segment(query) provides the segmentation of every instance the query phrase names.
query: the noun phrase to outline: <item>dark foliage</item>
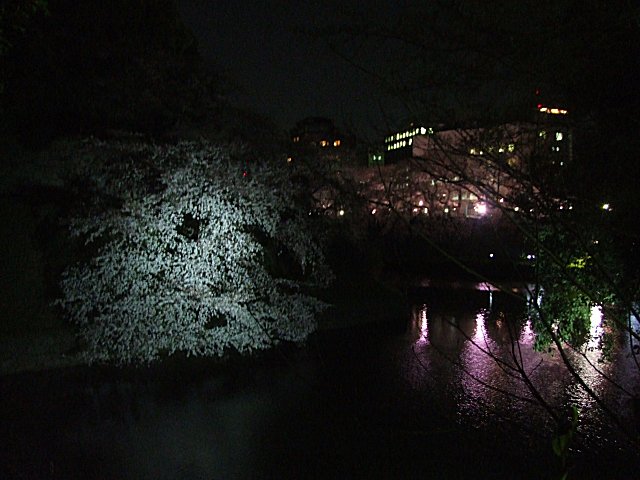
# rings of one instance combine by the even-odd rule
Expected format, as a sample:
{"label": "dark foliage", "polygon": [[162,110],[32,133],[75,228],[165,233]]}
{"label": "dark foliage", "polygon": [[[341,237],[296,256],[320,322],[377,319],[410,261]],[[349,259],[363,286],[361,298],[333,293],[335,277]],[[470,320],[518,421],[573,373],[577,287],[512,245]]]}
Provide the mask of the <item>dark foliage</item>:
{"label": "dark foliage", "polygon": [[25,27],[13,36],[11,44],[1,61],[2,80],[5,86],[1,100],[5,134],[18,134],[25,143],[43,143],[59,135],[99,133],[114,129],[160,134],[181,123],[202,121],[215,101],[216,79],[205,72],[198,55],[196,41],[180,20],[173,0],[117,0],[113,2],[54,0],[48,3],[47,11],[36,12]]}

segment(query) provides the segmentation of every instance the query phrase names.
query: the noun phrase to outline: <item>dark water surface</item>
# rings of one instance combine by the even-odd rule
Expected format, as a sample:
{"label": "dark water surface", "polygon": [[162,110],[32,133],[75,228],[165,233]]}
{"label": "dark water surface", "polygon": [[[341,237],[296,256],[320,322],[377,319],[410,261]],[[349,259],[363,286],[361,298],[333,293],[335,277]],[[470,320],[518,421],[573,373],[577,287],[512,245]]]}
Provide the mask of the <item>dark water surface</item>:
{"label": "dark water surface", "polygon": [[[617,431],[561,367],[558,355],[533,353],[530,325],[525,319],[522,306],[495,292],[466,290],[444,292],[431,289],[415,304],[411,318],[405,324],[390,323],[319,333],[303,348],[289,348],[255,359],[230,361],[225,365],[209,361],[173,361],[148,369],[78,368],[0,378],[1,462],[0,478],[33,479],[215,479],[238,478],[560,478],[562,470],[552,451],[553,423],[540,407],[504,395],[494,389],[506,390],[517,396],[528,396],[527,388],[507,376],[478,346],[509,359],[514,331],[519,338],[524,362],[544,397],[554,406],[577,405],[580,409],[580,433],[570,456],[572,478],[640,478],[640,454]],[[611,361],[600,368],[630,392],[640,384],[623,340]],[[625,421],[632,431],[637,425],[628,396],[598,376],[587,375],[589,385],[625,415]],[[600,322],[594,311],[594,333]]]}

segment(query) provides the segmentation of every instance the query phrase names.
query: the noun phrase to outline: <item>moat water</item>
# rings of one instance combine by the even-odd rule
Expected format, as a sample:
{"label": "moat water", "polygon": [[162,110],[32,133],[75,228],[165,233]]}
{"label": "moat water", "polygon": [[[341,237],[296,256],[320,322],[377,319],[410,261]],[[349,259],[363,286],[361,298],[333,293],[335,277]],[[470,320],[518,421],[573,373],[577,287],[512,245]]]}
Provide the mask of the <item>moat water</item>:
{"label": "moat water", "polygon": [[[540,396],[556,411],[580,410],[578,430],[568,457],[571,478],[639,478],[640,452],[567,372],[557,351],[539,353],[532,350],[533,333],[523,304],[506,295],[481,288],[425,289],[415,298],[407,321],[392,321],[318,333],[303,347],[288,347],[254,359],[236,359],[223,363],[207,361],[172,361],[147,369],[78,368],[0,377],[1,478],[38,479],[411,478],[561,478],[563,469],[550,444],[558,429],[539,401],[531,401],[531,390],[507,368],[516,354]],[[609,362],[599,362],[597,349],[568,353],[590,387],[622,418],[626,430],[637,436],[640,424],[631,397],[640,389],[640,377],[627,339],[619,338]],[[593,311],[592,332],[596,338],[601,322],[600,311]]]}

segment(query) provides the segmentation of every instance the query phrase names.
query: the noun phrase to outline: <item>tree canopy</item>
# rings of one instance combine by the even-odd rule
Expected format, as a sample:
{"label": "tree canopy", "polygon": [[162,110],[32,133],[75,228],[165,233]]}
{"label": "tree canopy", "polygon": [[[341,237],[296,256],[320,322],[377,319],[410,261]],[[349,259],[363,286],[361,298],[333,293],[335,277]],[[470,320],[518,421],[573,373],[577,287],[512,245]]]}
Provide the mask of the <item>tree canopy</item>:
{"label": "tree canopy", "polygon": [[26,19],[18,15],[23,9],[16,7],[16,15],[4,14],[2,19],[13,26],[4,52],[0,57],[4,93],[0,98],[5,132],[20,136],[24,142],[40,142],[62,135],[99,133],[107,129],[143,132],[154,134],[163,133],[177,124],[202,121],[216,105],[217,96],[222,90],[216,76],[205,68],[199,56],[195,39],[181,21],[174,1],[121,0],[107,3],[94,0],[79,3],[67,0],[50,0],[46,9],[37,9]]}
{"label": "tree canopy", "polygon": [[92,141],[71,149],[77,165],[72,176],[83,185],[85,204],[72,223],[72,234],[86,243],[84,260],[66,270],[62,282],[62,297],[59,302],[73,322],[79,326],[88,360],[124,363],[147,362],[174,352],[213,356],[234,350],[242,353],[267,348],[281,341],[301,342],[316,328],[315,315],[324,305],[311,294],[311,288],[325,285],[330,275],[309,224],[307,211],[296,203],[297,186],[290,181],[287,169],[254,165],[249,173],[242,149],[205,143],[182,143],[175,145],[158,145],[141,142],[127,143],[96,143]]}

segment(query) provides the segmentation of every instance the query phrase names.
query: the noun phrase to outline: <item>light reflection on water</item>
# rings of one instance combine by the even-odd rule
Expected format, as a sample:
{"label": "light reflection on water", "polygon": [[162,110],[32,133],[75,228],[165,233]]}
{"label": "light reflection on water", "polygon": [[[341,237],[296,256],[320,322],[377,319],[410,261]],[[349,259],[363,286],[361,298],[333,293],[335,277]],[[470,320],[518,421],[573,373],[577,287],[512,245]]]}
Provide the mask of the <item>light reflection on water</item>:
{"label": "light reflection on water", "polygon": [[[531,390],[523,380],[523,372],[541,397],[558,412],[566,412],[571,405],[580,408],[580,429],[588,441],[602,441],[605,415],[591,395],[577,383],[564,364],[561,354],[555,347],[546,352],[534,351],[535,333],[523,305],[507,300],[504,294],[491,288],[471,290],[460,289],[447,292],[448,297],[444,302],[442,290],[436,290],[414,308],[409,333],[414,358],[400,367],[409,385],[416,390],[431,388],[451,392],[460,420],[481,426],[500,417],[514,419],[545,428],[553,428],[551,418],[543,413]],[[634,363],[628,339],[621,336],[615,340],[610,359],[603,358],[599,345],[605,329],[602,308],[597,306],[592,309],[589,339],[578,349],[565,348],[566,356],[589,388],[626,422],[635,422],[632,410],[632,397],[639,394],[640,376]],[[444,374],[454,367],[458,374]]]}

